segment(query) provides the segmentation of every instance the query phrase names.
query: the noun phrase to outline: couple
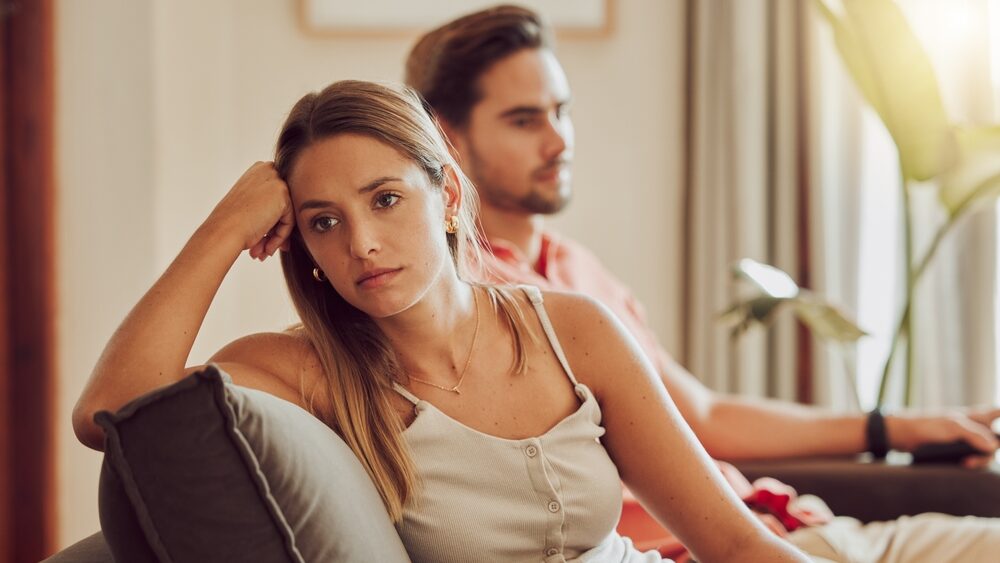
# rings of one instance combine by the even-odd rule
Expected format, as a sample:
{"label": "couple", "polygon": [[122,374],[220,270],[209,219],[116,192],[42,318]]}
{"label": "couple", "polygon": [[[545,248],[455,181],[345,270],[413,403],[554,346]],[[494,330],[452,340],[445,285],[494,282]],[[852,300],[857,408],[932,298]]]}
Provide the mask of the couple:
{"label": "couple", "polygon": [[[183,365],[220,282],[243,250],[261,261],[278,253],[302,326],[287,332],[241,337],[211,357],[237,381],[305,406],[339,432],[365,465],[414,560],[451,561],[482,552],[497,560],[660,561],[658,552],[640,553],[613,531],[621,508],[620,478],[702,561],[805,561],[796,549],[767,530],[729,489],[687,424],[692,426],[710,452],[759,456],[864,451],[864,417],[833,417],[814,409],[714,396],[660,350],[628,293],[585,250],[542,232],[540,215],[558,211],[568,199],[572,130],[568,113],[569,89],[542,22],[530,10],[502,7],[473,14],[429,33],[416,45],[407,65],[407,81],[425,97],[451,146],[411,93],[368,83],[343,81],[298,101],[281,131],[273,163],[256,163],[238,180],[109,342],[74,413],[74,426],[84,443],[99,448],[103,436],[91,420],[94,411],[116,408],[138,395],[175,381],[194,369]],[[813,555],[839,560],[921,560],[905,555],[909,537],[937,530],[936,543],[949,543],[949,557],[971,560],[1000,543],[993,521],[946,519],[864,527],[843,521],[788,537]],[[996,445],[983,426],[991,412],[973,418],[888,417],[889,442],[903,450],[925,441],[966,438],[990,453]],[[577,295],[482,284],[484,274],[496,279],[526,282],[535,287],[588,291],[605,303]],[[765,440],[776,428],[798,431],[779,444]],[[423,494],[454,500],[445,508],[418,502]],[[488,240],[480,240],[474,217],[477,189],[483,203],[478,216]],[[763,421],[758,435],[743,429],[745,420]],[[872,558],[850,558],[865,541]],[[853,537],[853,547],[837,544],[833,537]],[[144,374],[145,379],[122,379],[120,373]]]}

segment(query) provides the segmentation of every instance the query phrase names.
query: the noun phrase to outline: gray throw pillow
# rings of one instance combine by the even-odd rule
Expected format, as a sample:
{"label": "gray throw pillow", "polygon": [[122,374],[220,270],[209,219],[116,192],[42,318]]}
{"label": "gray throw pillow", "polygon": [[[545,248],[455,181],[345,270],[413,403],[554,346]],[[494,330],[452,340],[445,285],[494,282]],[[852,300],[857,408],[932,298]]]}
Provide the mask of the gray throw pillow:
{"label": "gray throw pillow", "polygon": [[237,386],[214,365],[181,381],[134,400],[115,414],[101,412],[94,418],[107,434],[99,497],[101,522],[106,541],[117,561],[200,562],[322,562],[333,561],[386,562],[409,561],[376,490],[354,454],[332,430],[300,407],[261,391]]}
{"label": "gray throw pillow", "polygon": [[42,563],[115,563],[101,532],[97,532],[42,561]]}

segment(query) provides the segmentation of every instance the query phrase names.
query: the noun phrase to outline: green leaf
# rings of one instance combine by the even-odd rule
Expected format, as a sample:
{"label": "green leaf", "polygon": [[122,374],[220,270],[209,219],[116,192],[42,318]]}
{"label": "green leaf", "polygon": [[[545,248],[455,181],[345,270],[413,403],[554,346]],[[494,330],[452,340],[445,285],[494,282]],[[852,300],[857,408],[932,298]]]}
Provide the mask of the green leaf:
{"label": "green leaf", "polygon": [[776,311],[784,306],[791,306],[793,313],[818,338],[847,342],[855,341],[867,334],[836,307],[813,293],[798,286],[787,273],[775,267],[745,258],[733,264],[733,271],[736,276],[753,284],[761,293],[735,303],[720,315],[722,321],[733,325],[733,336],[738,336],[754,324],[765,325],[772,323]]}
{"label": "green leaf", "polygon": [[1000,126],[993,126],[960,128],[956,129],[957,137],[961,156],[958,165],[942,177],[939,195],[942,202],[953,216],[962,209],[970,207],[980,200],[997,197],[1000,193]]}
{"label": "green leaf", "polygon": [[802,298],[796,299],[793,304],[795,316],[805,324],[816,337],[823,339],[844,342],[854,342],[867,334],[835,306],[810,295]]}
{"label": "green leaf", "polygon": [[843,0],[844,13],[838,16],[825,0],[813,0],[818,10],[831,26],[838,51],[859,90],[879,115],[896,144],[904,178],[921,181],[933,178],[953,166],[957,158],[957,143],[945,111],[931,62],[895,2],[888,0]]}
{"label": "green leaf", "polygon": [[733,325],[733,336],[737,336],[745,331],[754,324],[768,325],[777,309],[789,300],[785,298],[777,298],[763,293],[752,298],[736,302],[728,309],[720,315],[720,320],[725,323]]}
{"label": "green leaf", "polygon": [[799,286],[794,282],[790,275],[776,267],[747,258],[743,258],[733,265],[733,273],[738,277],[750,282],[767,295],[778,298],[788,298],[796,296],[800,290]]}
{"label": "green leaf", "polygon": [[733,326],[733,335],[737,336],[755,325],[765,326],[773,322],[776,312],[784,306],[790,306],[794,316],[802,322],[817,338],[842,342],[854,342],[867,334],[834,305],[826,302],[810,292],[803,291],[799,296],[792,298],[778,298],[764,294],[760,294],[734,304],[720,316],[722,321]]}

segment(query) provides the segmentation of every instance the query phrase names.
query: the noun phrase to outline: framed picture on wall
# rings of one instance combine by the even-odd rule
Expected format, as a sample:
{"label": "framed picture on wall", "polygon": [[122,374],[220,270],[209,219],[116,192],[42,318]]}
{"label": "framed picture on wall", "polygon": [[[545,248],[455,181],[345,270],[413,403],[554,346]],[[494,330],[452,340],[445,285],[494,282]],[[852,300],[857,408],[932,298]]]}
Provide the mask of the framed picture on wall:
{"label": "framed picture on wall", "polygon": [[[501,3],[497,0],[419,0],[298,0],[301,20],[304,29],[311,34],[330,35],[381,35],[414,34],[423,32],[462,15]],[[544,15],[560,35],[605,36],[611,31],[611,0],[518,0],[517,4],[536,10]]]}

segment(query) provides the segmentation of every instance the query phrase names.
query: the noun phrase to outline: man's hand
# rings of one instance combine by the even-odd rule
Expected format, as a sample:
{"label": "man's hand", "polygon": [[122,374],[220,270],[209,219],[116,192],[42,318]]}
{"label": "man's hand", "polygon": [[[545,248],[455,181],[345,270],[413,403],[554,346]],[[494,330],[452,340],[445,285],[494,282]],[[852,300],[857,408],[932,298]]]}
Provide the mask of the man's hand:
{"label": "man's hand", "polygon": [[1000,443],[990,427],[994,420],[1000,417],[1000,408],[990,407],[949,411],[941,414],[929,415],[925,413],[905,412],[885,417],[889,443],[892,448],[901,451],[911,451],[921,445],[932,443],[945,443],[963,440],[981,452],[983,455],[970,456],[963,460],[962,464],[969,468],[983,467],[989,464]]}

